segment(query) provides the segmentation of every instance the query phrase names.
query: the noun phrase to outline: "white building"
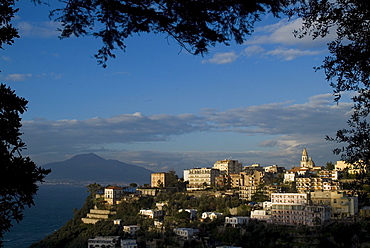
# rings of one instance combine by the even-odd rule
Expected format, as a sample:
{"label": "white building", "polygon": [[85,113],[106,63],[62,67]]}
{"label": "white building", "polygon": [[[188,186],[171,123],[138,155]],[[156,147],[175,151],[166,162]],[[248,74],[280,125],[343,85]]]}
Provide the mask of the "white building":
{"label": "white building", "polygon": [[191,170],[185,169],[187,170],[183,170],[183,176],[184,182],[189,181],[189,171]]}
{"label": "white building", "polygon": [[209,218],[211,220],[217,219],[219,217],[223,215],[222,213],[214,212],[203,212],[202,215],[202,217],[200,218],[205,219]]}
{"label": "white building", "polygon": [[197,234],[199,233],[199,229],[187,228],[174,228],[173,230],[176,235],[181,237],[185,239],[189,239],[193,237]]}
{"label": "white building", "polygon": [[138,230],[140,230],[140,226],[134,225],[126,225],[128,226],[123,226],[123,230],[125,233],[129,233],[131,235],[135,235]]}
{"label": "white building", "polygon": [[275,224],[294,225],[306,225],[310,226],[324,223],[330,219],[330,207],[323,205],[313,205],[309,204],[309,195],[304,193],[274,193],[270,195],[272,204],[270,221]]}
{"label": "white building", "polygon": [[270,201],[266,201],[262,203],[263,210],[264,209],[268,210],[271,209],[272,205],[272,202]]}
{"label": "white building", "polygon": [[98,236],[93,239],[88,239],[88,248],[102,248],[109,247],[116,248],[120,247],[120,237],[118,236]]}
{"label": "white building", "polygon": [[115,219],[114,221],[113,219],[113,224],[116,225],[121,225],[122,224],[122,220],[120,219]]}
{"label": "white building", "polygon": [[153,219],[155,218],[162,217],[164,215],[164,211],[162,210],[145,209],[141,209],[143,210],[140,210],[140,215],[142,215]]}
{"label": "white building", "polygon": [[194,168],[189,170],[189,182],[187,190],[196,190],[203,189],[215,184],[215,178],[220,175],[220,171],[218,169],[210,168]]}
{"label": "white building", "polygon": [[104,189],[104,199],[108,204],[112,205],[119,204],[124,194],[123,188],[114,186],[112,186]]}
{"label": "white building", "polygon": [[136,242],[136,240],[132,239],[129,239],[125,240],[121,240],[121,248],[137,248],[138,246]]}
{"label": "white building", "polygon": [[270,219],[271,216],[269,211],[267,210],[253,210],[252,212],[251,210],[251,215],[250,217],[251,219],[266,220],[266,221]]}
{"label": "white building", "polygon": [[233,217],[225,217],[225,225],[229,224],[233,226],[233,227],[237,227],[239,225],[246,224],[250,223],[249,222],[250,217],[239,216],[235,216]]}
{"label": "white building", "polygon": [[224,160],[216,161],[213,168],[216,169],[217,169],[222,173],[224,173],[228,175],[231,174],[236,174],[241,172],[242,170],[242,163],[241,163],[236,160],[232,160],[226,159]]}

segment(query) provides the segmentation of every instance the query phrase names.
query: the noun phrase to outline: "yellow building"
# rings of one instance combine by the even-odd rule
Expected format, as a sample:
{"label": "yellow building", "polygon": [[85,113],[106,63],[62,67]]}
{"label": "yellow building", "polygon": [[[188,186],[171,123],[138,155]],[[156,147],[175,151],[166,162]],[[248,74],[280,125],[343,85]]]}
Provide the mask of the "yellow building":
{"label": "yellow building", "polygon": [[251,200],[254,193],[255,194],[258,190],[260,185],[265,182],[265,175],[264,171],[257,171],[257,170],[253,172],[241,172],[240,175],[241,176],[239,184],[240,191],[239,192],[240,199]]}
{"label": "yellow building", "polygon": [[166,187],[167,181],[167,173],[163,172],[159,172],[155,173],[152,173],[151,176],[151,187]]}
{"label": "yellow building", "polygon": [[331,206],[331,213],[333,217],[339,217],[352,216],[358,213],[358,196],[351,196],[353,197],[348,196],[343,192],[338,191],[330,192],[315,191],[310,193],[312,203],[314,204]]}
{"label": "yellow building", "polygon": [[335,165],[335,170],[340,171],[345,171],[347,168],[349,174],[354,174],[364,172],[366,172],[366,168],[360,163],[353,164],[349,164],[344,161],[337,161]]}
{"label": "yellow building", "polygon": [[187,190],[196,190],[203,189],[215,184],[215,178],[219,176],[221,172],[217,169],[211,168],[194,168],[189,170],[188,177],[189,182]]}
{"label": "yellow building", "polygon": [[340,190],[340,185],[339,181],[333,180],[329,178],[310,177],[308,178],[297,178],[295,179],[296,183],[296,188],[298,192],[299,193],[303,193],[309,191],[335,191]]}
{"label": "yellow building", "polygon": [[123,189],[124,188],[113,186],[112,186],[104,189],[104,199],[108,204],[112,205],[119,204],[124,194]]}
{"label": "yellow building", "polygon": [[232,174],[240,173],[242,170],[242,163],[241,163],[236,160],[230,160],[226,159],[224,160],[216,161],[213,168],[216,169],[218,169],[221,173]]}

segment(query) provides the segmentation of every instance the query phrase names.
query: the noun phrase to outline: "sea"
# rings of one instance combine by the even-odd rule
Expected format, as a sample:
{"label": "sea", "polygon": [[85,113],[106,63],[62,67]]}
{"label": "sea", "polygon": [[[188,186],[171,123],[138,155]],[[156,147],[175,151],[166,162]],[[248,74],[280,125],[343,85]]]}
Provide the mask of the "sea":
{"label": "sea", "polygon": [[36,204],[30,208],[26,207],[24,211],[24,219],[18,223],[14,222],[10,232],[4,233],[3,244],[5,248],[25,248],[38,241],[62,227],[65,223],[73,217],[73,209],[81,209],[85,200],[88,195],[86,187],[78,186],[54,185],[40,185],[34,200]]}

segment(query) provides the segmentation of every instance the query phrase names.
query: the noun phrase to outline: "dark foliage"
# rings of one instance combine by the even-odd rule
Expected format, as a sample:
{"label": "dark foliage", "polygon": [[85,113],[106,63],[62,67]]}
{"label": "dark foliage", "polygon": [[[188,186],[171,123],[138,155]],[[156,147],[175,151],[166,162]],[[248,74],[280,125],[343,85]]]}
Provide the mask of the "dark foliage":
{"label": "dark foliage", "polygon": [[22,211],[27,207],[31,207],[34,203],[33,198],[38,189],[37,182],[42,182],[44,178],[50,171],[39,167],[28,157],[23,157],[21,153],[25,146],[20,137],[21,119],[19,115],[25,112],[27,101],[23,98],[17,96],[14,91],[2,84],[0,86],[0,175],[0,238],[2,238],[3,233],[8,230],[12,225],[13,220],[17,222],[21,221],[23,217]]}
{"label": "dark foliage", "polygon": [[361,0],[338,0],[334,1],[324,0],[312,0],[296,8],[297,13],[303,18],[304,22],[302,29],[296,32],[298,36],[313,35],[314,38],[323,37],[330,33],[335,33],[335,39],[328,44],[330,55],[326,57],[321,66],[315,69],[323,69],[326,75],[326,79],[330,82],[338,101],[343,93],[347,91],[353,91],[357,93],[352,99],[354,103],[354,110],[353,114],[348,122],[348,129],[339,130],[334,138],[329,137],[326,139],[344,144],[342,148],[335,149],[334,154],[341,154],[342,159],[350,163],[360,162],[368,168],[370,160],[369,143],[370,145],[369,133],[370,127],[367,119],[370,109],[370,18],[370,2]]}
{"label": "dark foliage", "polygon": [[52,16],[63,25],[61,38],[90,35],[101,39],[104,44],[95,56],[100,64],[106,67],[106,62],[109,57],[115,57],[113,50],[117,48],[126,49],[125,39],[134,34],[145,33],[159,33],[167,35],[177,41],[181,47],[194,54],[203,54],[207,52],[210,46],[220,43],[227,44],[233,40],[240,45],[253,30],[254,23],[260,19],[260,15],[269,12],[276,16],[297,0],[266,0],[248,1],[234,0],[230,1],[214,0],[190,1],[158,0],[134,0],[128,1],[116,0],[106,1],[88,0],[68,0],[63,8],[53,11]]}
{"label": "dark foliage", "polygon": [[14,16],[18,9],[14,8],[14,0],[2,0],[0,3],[0,49],[2,49],[4,44],[10,45],[14,43],[14,38],[19,38],[19,36],[16,27],[15,29],[11,23],[11,19],[15,17]]}

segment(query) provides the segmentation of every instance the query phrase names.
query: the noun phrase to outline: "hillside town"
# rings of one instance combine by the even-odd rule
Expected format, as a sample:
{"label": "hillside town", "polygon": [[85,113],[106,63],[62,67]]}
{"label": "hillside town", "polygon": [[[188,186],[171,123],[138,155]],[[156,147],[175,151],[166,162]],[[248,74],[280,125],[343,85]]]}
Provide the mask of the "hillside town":
{"label": "hillside town", "polygon": [[[125,248],[148,247],[240,247],[213,237],[204,225],[211,226],[219,232],[225,232],[226,228],[238,230],[259,223],[287,228],[305,228],[318,229],[340,222],[347,223],[356,223],[370,217],[370,207],[367,207],[367,198],[362,197],[364,189],[356,190],[350,186],[358,180],[355,176],[364,172],[358,166],[339,161],[334,164],[328,163],[324,166],[317,166],[304,148],[299,166],[288,169],[275,165],[262,167],[259,163],[246,166],[236,160],[225,159],[215,162],[213,168],[192,168],[183,171],[183,179],[176,176],[174,171],[152,173],[150,185],[139,186],[134,183],[127,187],[95,185],[93,203],[81,220],[85,225],[95,225],[102,222],[114,223],[123,235],[109,236],[97,236],[88,239],[88,247],[118,247]],[[155,232],[155,238],[143,238],[144,232]],[[170,242],[166,240],[165,233],[176,238]],[[134,204],[137,208],[131,209]]]}

